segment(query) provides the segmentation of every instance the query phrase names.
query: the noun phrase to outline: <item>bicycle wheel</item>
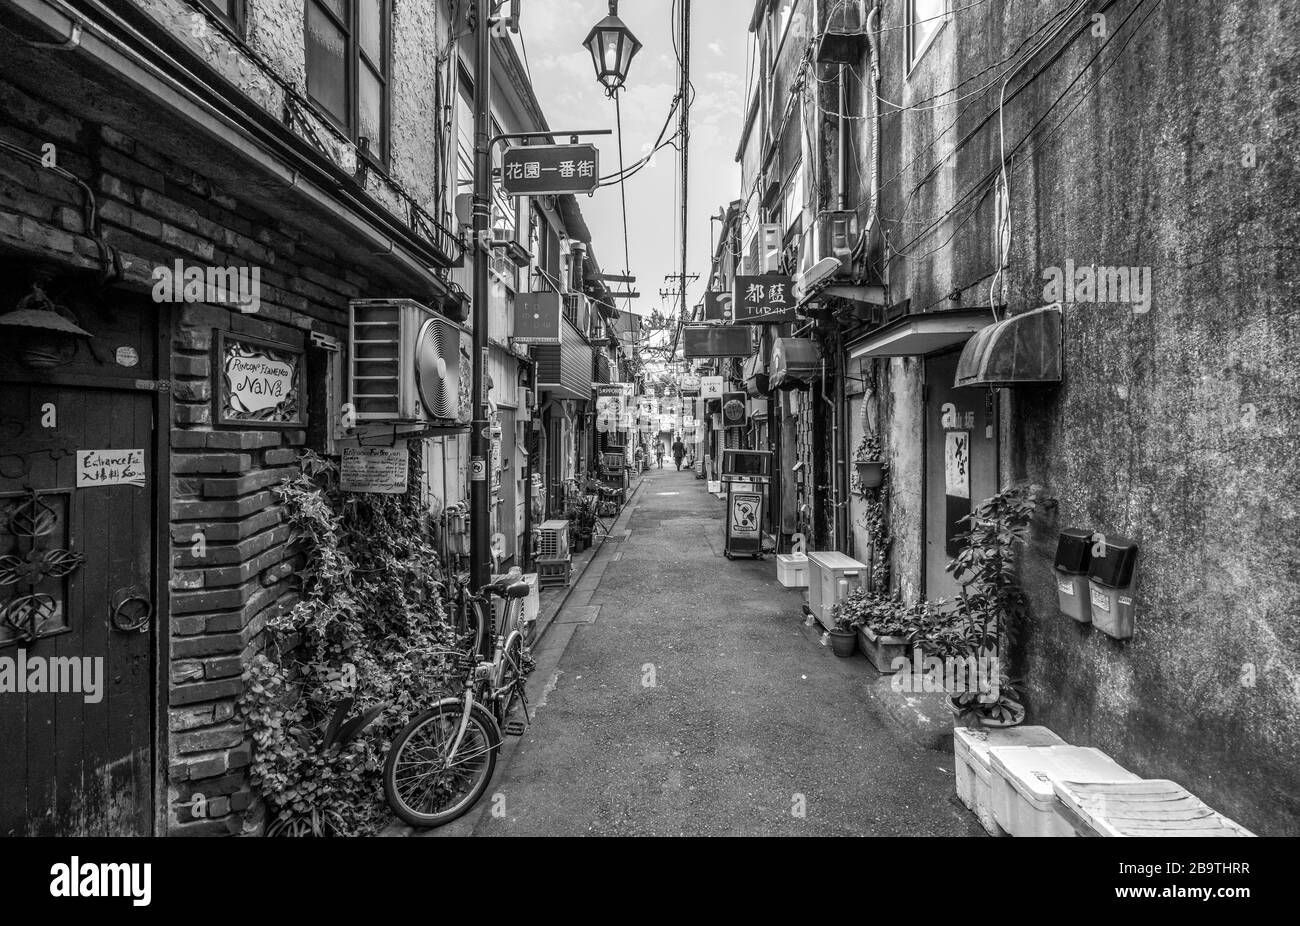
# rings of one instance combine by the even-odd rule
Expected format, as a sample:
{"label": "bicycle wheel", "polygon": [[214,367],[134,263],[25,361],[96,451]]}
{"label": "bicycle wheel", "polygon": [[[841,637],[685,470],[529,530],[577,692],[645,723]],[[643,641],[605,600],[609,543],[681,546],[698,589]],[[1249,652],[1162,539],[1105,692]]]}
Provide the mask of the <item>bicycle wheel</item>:
{"label": "bicycle wheel", "polygon": [[501,684],[502,694],[497,703],[498,720],[503,725],[516,704],[522,700],[522,688],[525,676],[523,660],[523,641],[521,635],[516,634],[511,637],[502,655],[502,671]]}
{"label": "bicycle wheel", "polygon": [[448,765],[446,758],[461,722],[463,703],[448,703],[436,706],[418,715],[399,733],[388,753],[384,771],[384,785],[387,801],[398,817],[412,826],[427,827],[441,826],[465,814],[482,796],[491,780],[501,740],[500,728],[490,712],[477,703],[473,705],[463,741],[452,763]]}

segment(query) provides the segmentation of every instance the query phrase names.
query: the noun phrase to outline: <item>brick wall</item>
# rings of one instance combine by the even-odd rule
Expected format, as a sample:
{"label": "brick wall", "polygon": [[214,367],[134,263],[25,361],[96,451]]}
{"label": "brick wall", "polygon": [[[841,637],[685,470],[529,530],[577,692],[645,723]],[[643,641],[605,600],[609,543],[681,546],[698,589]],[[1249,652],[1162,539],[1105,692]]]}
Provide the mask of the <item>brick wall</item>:
{"label": "brick wall", "polygon": [[[260,311],[245,315],[221,305],[159,304],[170,337],[172,374],[170,536],[158,539],[169,550],[170,576],[168,731],[166,814],[170,833],[198,835],[259,832],[265,821],[247,780],[252,747],[234,711],[245,666],[263,644],[266,619],[294,600],[294,573],[301,561],[288,544],[289,530],[272,488],[296,470],[295,462],[307,439],[306,430],[236,429],[212,426],[213,329],[305,346],[309,330],[345,338],[348,298],[391,294],[305,230],[267,216],[235,190],[218,187],[190,165],[170,161],[128,134],[72,116],[50,100],[40,100],[0,81],[0,138],[37,154],[48,140],[58,145],[59,164],[87,183],[96,195],[104,238],[122,254],[124,285],[138,290],[152,286],[153,267],[183,259],[187,265],[258,266],[262,277]],[[98,253],[83,224],[80,193],[75,186],[6,154],[0,156],[0,245],[80,270],[98,267]],[[206,800],[205,813],[197,818],[188,805],[196,793]]]}

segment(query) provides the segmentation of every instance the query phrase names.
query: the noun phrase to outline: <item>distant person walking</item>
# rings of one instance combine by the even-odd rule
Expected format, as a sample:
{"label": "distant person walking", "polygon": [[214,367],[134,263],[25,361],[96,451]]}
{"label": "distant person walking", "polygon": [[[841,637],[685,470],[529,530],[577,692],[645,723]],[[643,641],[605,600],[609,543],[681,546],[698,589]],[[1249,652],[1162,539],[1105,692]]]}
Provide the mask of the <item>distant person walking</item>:
{"label": "distant person walking", "polygon": [[672,451],[677,470],[680,471],[682,467],[682,463],[687,451],[679,436],[675,440],[672,446]]}
{"label": "distant person walking", "polygon": [[657,464],[657,468],[663,469],[663,462],[666,450],[664,443],[657,440],[655,443],[655,453]]}

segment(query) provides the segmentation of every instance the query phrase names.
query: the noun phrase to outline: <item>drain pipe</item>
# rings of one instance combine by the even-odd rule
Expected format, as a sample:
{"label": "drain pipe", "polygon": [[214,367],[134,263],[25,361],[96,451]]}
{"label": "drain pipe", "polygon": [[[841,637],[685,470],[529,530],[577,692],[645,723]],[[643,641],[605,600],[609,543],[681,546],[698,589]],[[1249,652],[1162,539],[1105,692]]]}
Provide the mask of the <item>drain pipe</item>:
{"label": "drain pipe", "polygon": [[839,550],[841,513],[840,506],[840,490],[842,462],[840,458],[840,430],[839,423],[840,411],[838,403],[828,396],[826,390],[826,360],[823,353],[822,362],[822,400],[831,406],[832,425],[830,445],[832,449],[831,472],[831,504],[834,511],[834,516],[831,522],[832,528],[831,549]]}

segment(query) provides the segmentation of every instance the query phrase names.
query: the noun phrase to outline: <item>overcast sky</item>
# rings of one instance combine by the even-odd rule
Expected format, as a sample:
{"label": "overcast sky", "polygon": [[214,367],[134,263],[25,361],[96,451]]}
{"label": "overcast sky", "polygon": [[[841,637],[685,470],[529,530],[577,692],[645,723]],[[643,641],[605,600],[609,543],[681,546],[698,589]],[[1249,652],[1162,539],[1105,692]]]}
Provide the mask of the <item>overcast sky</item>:
{"label": "overcast sky", "polygon": [[[688,271],[701,277],[688,288],[688,307],[700,301],[710,268],[711,215],[739,196],[739,166],[734,162],[743,116],[748,21],[753,0],[696,0],[692,3],[691,74],[695,95],[691,110]],[[615,128],[615,109],[596,79],[589,52],[580,44],[592,26],[608,14],[608,0],[525,0],[521,5],[521,32],[536,93],[552,129]],[[646,155],[662,127],[676,89],[678,67],[673,51],[672,0],[621,0],[618,14],[642,44],[621,94],[626,165]],[[631,272],[638,280],[640,310],[660,305],[659,290],[671,288],[664,275],[680,272],[680,214],[677,152],[671,147],[660,150],[655,161],[626,183]],[[621,273],[624,264],[621,209],[618,186],[610,186],[578,201],[592,233],[597,258],[606,272]],[[613,173],[619,164],[615,136],[594,140],[601,148],[601,174]]]}

